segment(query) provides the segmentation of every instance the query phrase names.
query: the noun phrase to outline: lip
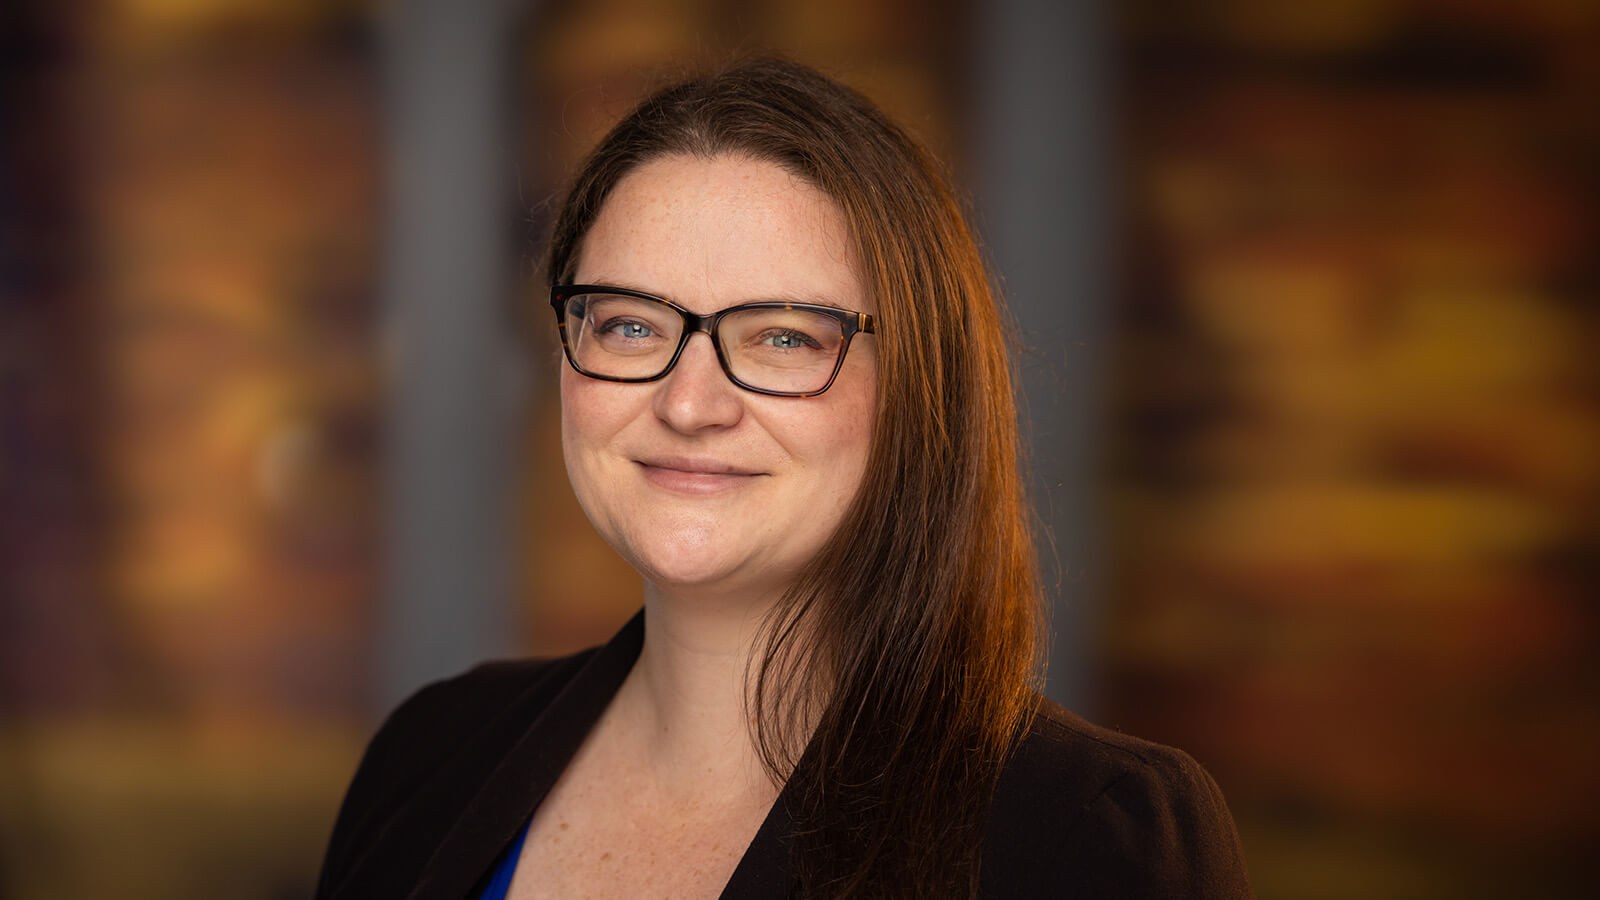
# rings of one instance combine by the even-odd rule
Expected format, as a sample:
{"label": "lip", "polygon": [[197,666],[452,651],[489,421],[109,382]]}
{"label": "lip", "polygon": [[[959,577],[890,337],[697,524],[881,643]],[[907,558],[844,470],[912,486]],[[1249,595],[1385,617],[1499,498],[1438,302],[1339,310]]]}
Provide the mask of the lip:
{"label": "lip", "polygon": [[714,494],[737,488],[764,474],[758,471],[712,459],[668,456],[635,460],[646,480],[659,487],[677,493],[696,495]]}

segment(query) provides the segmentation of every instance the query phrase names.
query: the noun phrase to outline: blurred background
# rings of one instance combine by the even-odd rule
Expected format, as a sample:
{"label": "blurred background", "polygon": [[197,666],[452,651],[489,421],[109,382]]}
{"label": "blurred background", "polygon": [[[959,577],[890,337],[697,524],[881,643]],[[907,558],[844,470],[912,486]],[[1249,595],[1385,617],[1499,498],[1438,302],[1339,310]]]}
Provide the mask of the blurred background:
{"label": "blurred background", "polygon": [[1055,607],[1051,692],[1096,720],[1188,749],[1218,777],[1238,818],[1253,878],[1262,898],[1587,897],[1600,836],[1600,382],[1592,359],[1600,348],[1600,5],[1586,0],[1076,0],[759,0],[469,0],[455,3],[276,0],[9,2],[0,14],[0,898],[95,897],[306,897],[346,781],[381,714],[416,686],[488,656],[563,652],[606,639],[640,602],[638,581],[592,534],[565,486],[553,390],[557,354],[534,269],[553,200],[580,155],[645,91],[695,67],[773,50],[821,67],[878,100],[951,163],[1017,319],[1031,462]]}

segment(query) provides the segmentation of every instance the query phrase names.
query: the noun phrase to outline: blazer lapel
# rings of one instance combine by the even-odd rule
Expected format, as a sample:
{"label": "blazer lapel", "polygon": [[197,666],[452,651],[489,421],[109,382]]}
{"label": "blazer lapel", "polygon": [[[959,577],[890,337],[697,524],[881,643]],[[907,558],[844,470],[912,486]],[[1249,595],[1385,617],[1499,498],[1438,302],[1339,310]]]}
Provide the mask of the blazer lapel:
{"label": "blazer lapel", "polygon": [[[530,685],[507,709],[475,734],[460,736],[467,743],[395,817],[356,870],[341,887],[339,898],[388,896],[427,900],[459,900],[470,897],[495,860],[552,787],[629,672],[643,642],[642,610],[609,642],[584,661],[552,699],[543,683]],[[407,850],[418,845],[418,835],[440,836],[420,845],[437,847],[424,862],[407,857]]]}
{"label": "blazer lapel", "polygon": [[766,900],[789,897],[794,894],[794,879],[789,867],[790,849],[795,827],[787,785],[779,796],[720,895],[723,900]]}

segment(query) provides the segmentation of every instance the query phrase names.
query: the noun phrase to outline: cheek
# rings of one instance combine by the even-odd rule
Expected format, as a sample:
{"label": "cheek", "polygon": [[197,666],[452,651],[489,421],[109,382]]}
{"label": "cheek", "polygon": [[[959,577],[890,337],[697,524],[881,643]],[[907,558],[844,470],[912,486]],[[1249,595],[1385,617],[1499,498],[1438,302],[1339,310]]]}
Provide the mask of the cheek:
{"label": "cheek", "polygon": [[635,392],[625,391],[626,386],[599,381],[582,376],[564,368],[560,381],[561,416],[563,443],[566,447],[580,447],[598,439],[609,437],[627,416],[629,402]]}
{"label": "cheek", "polygon": [[560,381],[560,429],[562,449],[570,479],[574,481],[574,487],[578,487],[576,465],[579,450],[583,444],[584,423],[581,411],[584,407],[581,396],[582,391],[571,383],[571,373],[563,371]]}
{"label": "cheek", "polygon": [[560,384],[561,418],[561,443],[568,476],[581,501],[585,501],[584,492],[600,476],[596,470],[602,450],[609,444],[626,420],[626,396],[615,396],[616,386],[586,378],[570,371],[563,371]]}
{"label": "cheek", "polygon": [[858,368],[848,386],[846,415],[853,441],[858,445],[859,465],[864,468],[871,443],[876,417],[878,385],[875,355],[868,353],[847,360],[847,364],[854,361]]}
{"label": "cheek", "polygon": [[876,384],[871,367],[863,367],[865,371],[854,373],[858,376],[847,383],[821,432],[826,450],[822,455],[826,460],[841,502],[848,503],[856,494],[864,477],[871,448],[876,408]]}
{"label": "cheek", "polygon": [[559,378],[560,418],[563,449],[570,452],[576,435],[578,412],[582,407],[581,390],[573,381],[575,374],[563,365]]}

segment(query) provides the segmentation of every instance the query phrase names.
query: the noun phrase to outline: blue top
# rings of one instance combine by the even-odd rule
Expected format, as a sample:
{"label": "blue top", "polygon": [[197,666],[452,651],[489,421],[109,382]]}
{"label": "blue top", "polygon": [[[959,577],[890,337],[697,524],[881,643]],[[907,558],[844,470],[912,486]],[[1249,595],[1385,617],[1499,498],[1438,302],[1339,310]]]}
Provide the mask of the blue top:
{"label": "blue top", "polygon": [[531,817],[529,822],[524,824],[511,844],[495,864],[488,882],[477,900],[506,900],[531,822]]}

